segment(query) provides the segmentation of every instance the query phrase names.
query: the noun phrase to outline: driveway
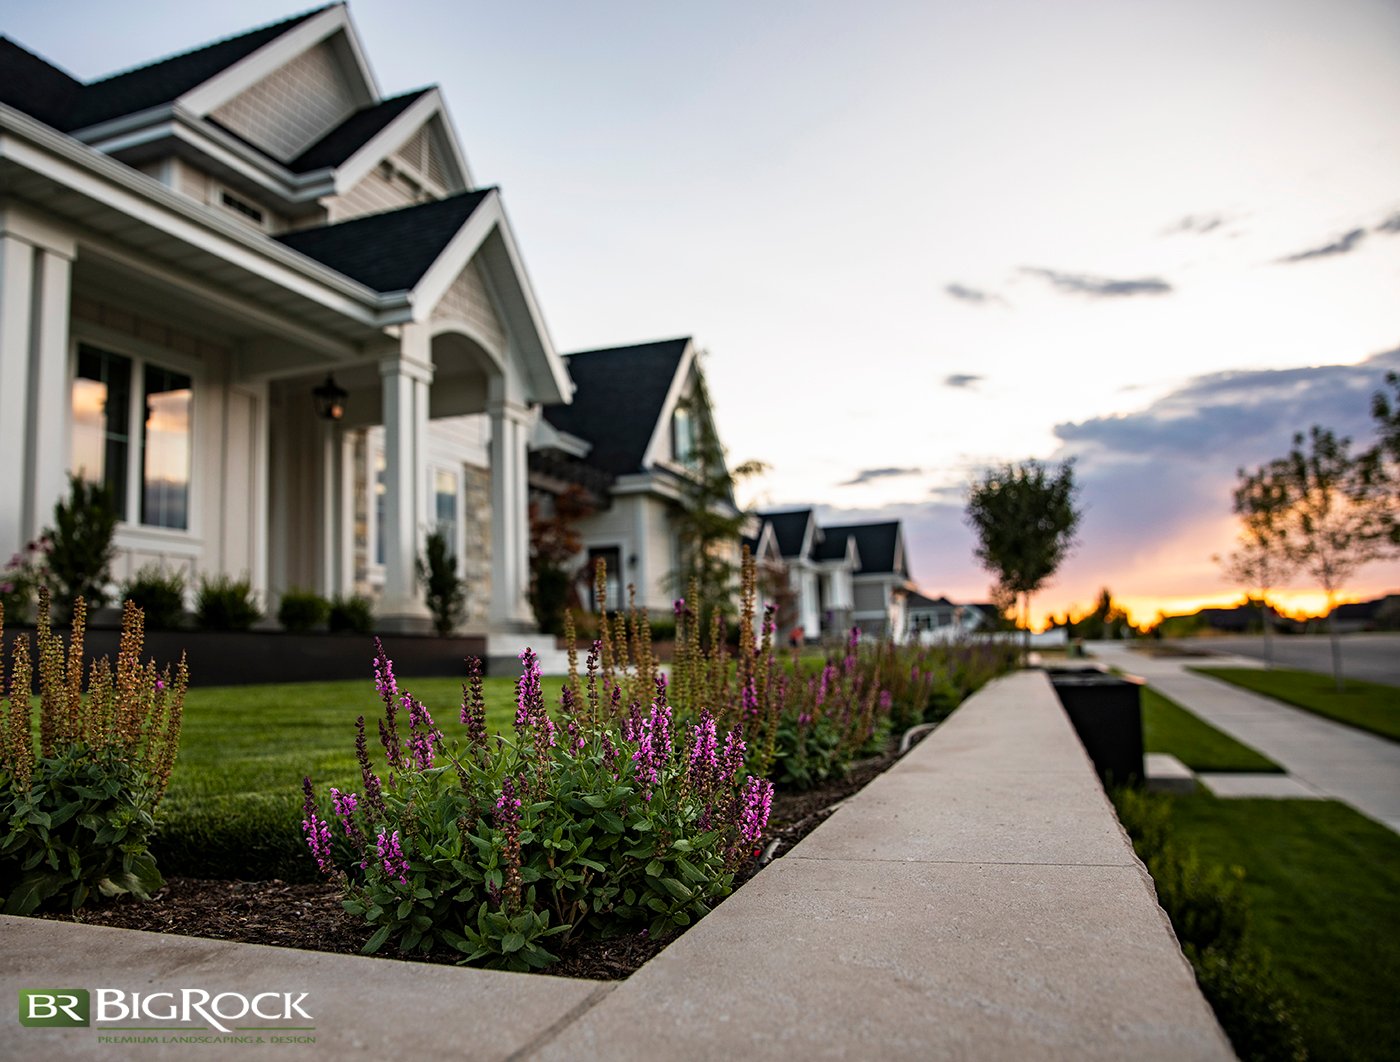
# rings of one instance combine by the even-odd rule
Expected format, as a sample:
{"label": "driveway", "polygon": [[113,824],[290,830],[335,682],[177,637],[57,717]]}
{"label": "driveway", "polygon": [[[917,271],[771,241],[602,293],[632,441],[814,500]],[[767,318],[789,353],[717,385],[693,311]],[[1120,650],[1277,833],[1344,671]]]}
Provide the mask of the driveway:
{"label": "driveway", "polygon": [[[1400,633],[1355,633],[1341,636],[1344,676],[1400,686]],[[1330,639],[1324,635],[1277,636],[1273,637],[1274,665],[1330,674],[1332,670]],[[1225,636],[1206,639],[1180,639],[1169,643],[1181,648],[1233,654],[1263,661],[1264,657],[1264,640],[1262,636]],[[1202,661],[1202,666],[1210,666],[1208,662]]]}

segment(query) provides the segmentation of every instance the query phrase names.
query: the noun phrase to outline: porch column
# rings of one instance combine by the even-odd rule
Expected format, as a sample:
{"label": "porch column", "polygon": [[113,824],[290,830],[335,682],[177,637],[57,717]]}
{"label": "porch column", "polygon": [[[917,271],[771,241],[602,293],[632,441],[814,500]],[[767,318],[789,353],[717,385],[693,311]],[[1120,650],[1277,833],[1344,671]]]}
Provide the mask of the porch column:
{"label": "porch column", "polygon": [[322,498],[321,513],[322,527],[320,583],[322,595],[330,599],[340,593],[341,558],[345,549],[344,540],[345,528],[342,521],[341,486],[343,477],[341,470],[341,439],[334,423],[327,422],[323,424],[322,484]]}
{"label": "porch column", "polygon": [[46,225],[42,220],[11,209],[0,211],[0,456],[0,552],[7,556],[35,537],[51,522],[54,504],[65,496],[69,449],[68,395],[71,264],[76,250],[72,239]]}
{"label": "porch column", "polygon": [[416,326],[407,326],[402,357],[384,359],[380,364],[383,393],[383,416],[385,436],[385,519],[384,523],[385,583],[380,617],[389,621],[388,626],[416,627],[430,616],[416,585],[415,562],[420,553],[427,519],[426,452],[429,388],[434,373],[429,357],[411,357],[418,349]]}
{"label": "porch column", "polygon": [[493,626],[506,629],[535,626],[527,595],[529,577],[527,455],[529,413],[525,406],[507,399],[493,399],[489,404],[491,432],[490,448],[492,531],[492,578],[489,617]]}

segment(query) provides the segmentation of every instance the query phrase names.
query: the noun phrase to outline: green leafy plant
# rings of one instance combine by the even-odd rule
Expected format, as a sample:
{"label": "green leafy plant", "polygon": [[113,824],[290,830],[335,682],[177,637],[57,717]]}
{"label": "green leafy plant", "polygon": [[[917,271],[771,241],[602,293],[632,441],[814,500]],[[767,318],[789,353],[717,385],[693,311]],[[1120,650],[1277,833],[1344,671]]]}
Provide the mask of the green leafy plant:
{"label": "green leafy plant", "polygon": [[111,564],[115,552],[114,537],[119,517],[110,487],[86,482],[77,476],[69,475],[69,497],[55,506],[53,527],[45,533],[49,543],[47,562],[54,604],[62,617],[69,617],[79,597],[84,599],[89,607],[101,607],[107,603]]}
{"label": "green leafy plant", "polygon": [[328,629],[332,632],[349,632],[359,634],[369,634],[373,625],[372,605],[367,598],[357,595],[350,596],[336,596],[330,603],[327,619]]}
{"label": "green leafy plant", "polygon": [[163,572],[159,566],[151,565],[142,568],[122,588],[122,598],[133,603],[142,610],[147,630],[166,630],[179,628],[184,612],[184,598],[186,586],[183,573],[179,571]]}
{"label": "green leafy plant", "polygon": [[202,577],[196,604],[196,615],[199,626],[205,630],[228,631],[246,631],[262,617],[249,578],[238,579],[222,574],[212,577]]}
{"label": "green leafy plant", "polygon": [[374,928],[364,951],[375,952],[392,941],[403,951],[427,951],[442,943],[461,952],[463,962],[520,970],[542,968],[554,960],[550,941],[644,925],[653,936],[666,936],[701,916],[732,889],[734,871],[748,858],[766,823],[773,787],[752,775],[741,782],[744,742],[734,730],[724,738],[707,713],[693,726],[675,727],[664,678],[657,678],[648,711],[635,704],[620,726],[607,720],[597,647],[589,656],[586,696],[576,702],[565,687],[557,726],[545,708],[537,657],[527,648],[518,688],[514,738],[487,739],[479,662],[474,662],[460,712],[465,741],[447,742],[424,705],[398,687],[389,661],[378,647],[375,679],[385,709],[378,728],[388,771],[383,779],[370,764],[363,716],[357,722],[357,749],[363,784],[361,793],[330,792],[330,813],[323,818],[308,778],[303,831],[319,868],[346,883],[346,909]]}
{"label": "green leafy plant", "polygon": [[105,659],[93,667],[86,698],[81,695],[86,608],[83,598],[75,602],[68,650],[51,630],[48,591],[41,591],[37,631],[37,657],[40,698],[37,750],[32,727],[31,690],[34,666],[27,636],[15,640],[7,690],[9,703],[0,718],[0,890],[6,914],[27,914],[45,905],[79,909],[96,893],[109,897],[128,893],[145,900],[163,883],[149,850],[156,808],[168,783],[178,745],[187,673],[183,656],[175,674],[140,661],[143,632],[141,611],[129,601],[125,607],[119,653],[114,667]]}
{"label": "green leafy plant", "polygon": [[327,621],[332,603],[314,592],[291,589],[282,594],[277,616],[279,624],[288,631],[299,632],[308,631]]}
{"label": "green leafy plant", "polygon": [[416,560],[416,574],[425,591],[425,601],[433,617],[434,629],[441,637],[451,633],[465,614],[466,598],[465,584],[457,575],[457,560],[451,549],[446,533],[439,527],[426,536],[424,554]]}

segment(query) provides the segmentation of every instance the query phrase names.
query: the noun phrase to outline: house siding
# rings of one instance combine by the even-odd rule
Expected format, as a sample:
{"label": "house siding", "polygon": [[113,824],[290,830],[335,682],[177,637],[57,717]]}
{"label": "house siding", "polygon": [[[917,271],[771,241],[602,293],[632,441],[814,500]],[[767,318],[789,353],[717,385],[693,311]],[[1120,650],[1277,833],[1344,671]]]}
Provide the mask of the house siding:
{"label": "house siding", "polygon": [[326,200],[329,222],[333,223],[360,216],[392,210],[412,205],[420,200],[408,184],[385,163],[371,171],[357,184],[343,195]]}
{"label": "house siding", "polygon": [[212,117],[280,161],[290,160],[355,111],[355,99],[329,43],[323,43],[310,49],[214,111]]}
{"label": "house siding", "polygon": [[484,280],[476,263],[471,261],[446,291],[434,309],[432,317],[436,319],[459,319],[473,325],[499,350],[503,349],[506,341],[506,332],[494,309]]}

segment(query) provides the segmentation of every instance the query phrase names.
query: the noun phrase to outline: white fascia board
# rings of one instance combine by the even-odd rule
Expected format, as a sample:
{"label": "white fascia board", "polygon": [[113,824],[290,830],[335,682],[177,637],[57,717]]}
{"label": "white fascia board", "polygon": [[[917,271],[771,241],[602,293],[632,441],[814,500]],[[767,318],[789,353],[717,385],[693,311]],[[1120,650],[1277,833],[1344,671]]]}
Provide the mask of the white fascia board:
{"label": "white fascia board", "polygon": [[592,448],[592,444],[585,440],[555,427],[542,416],[537,416],[529,441],[529,450],[543,450],[554,449],[581,459],[585,458]]}
{"label": "white fascia board", "polygon": [[383,160],[403,146],[420,128],[443,110],[441,91],[435,87],[428,91],[389,123],[335,170],[334,194],[343,195],[355,187]]}
{"label": "white fascia board", "polygon": [[115,160],[93,150],[10,107],[0,104],[0,159],[7,159],[186,243],[206,251],[362,323],[376,326],[384,323],[384,311],[391,312],[404,302],[403,297],[385,296],[293,250]]}
{"label": "white fascia board", "polygon": [[430,93],[438,98],[439,104],[440,123],[450,150],[449,164],[456,170],[456,175],[462,189],[469,189],[475,186],[465,154],[460,142],[445,99],[435,85]]}
{"label": "white fascia board", "polygon": [[427,323],[438,303],[456,279],[476,255],[486,240],[505,221],[499,205],[499,193],[493,189],[476,207],[414,287],[411,296],[415,321]]}
{"label": "white fascia board", "polygon": [[663,497],[676,502],[683,502],[684,498],[677,484],[668,477],[639,473],[619,477],[610,489],[610,493],[616,496],[641,495],[653,495]]}
{"label": "white fascia board", "polygon": [[688,338],[664,400],[642,459],[643,467],[665,465],[680,468],[670,462],[666,442],[672,417],[687,383],[696,360],[696,351],[693,339]]}
{"label": "white fascia board", "polygon": [[357,40],[345,6],[339,3],[292,28],[177,99],[177,103],[198,115],[207,115],[259,82],[304,52],[340,31],[345,33],[349,52],[360,80],[356,87],[360,107],[371,105],[379,99],[378,89]]}
{"label": "white fascia board", "polygon": [[769,556],[781,562],[782,558],[777,549],[776,536],[771,524],[765,521],[760,531],[754,557],[756,561],[762,561]]}

